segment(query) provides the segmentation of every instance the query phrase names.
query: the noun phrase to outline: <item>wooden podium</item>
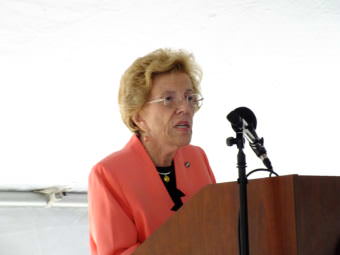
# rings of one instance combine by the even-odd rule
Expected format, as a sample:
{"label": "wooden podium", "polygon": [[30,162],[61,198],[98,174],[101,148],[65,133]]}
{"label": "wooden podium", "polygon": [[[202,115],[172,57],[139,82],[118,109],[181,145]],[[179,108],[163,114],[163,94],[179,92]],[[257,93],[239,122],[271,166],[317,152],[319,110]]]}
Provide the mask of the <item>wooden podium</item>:
{"label": "wooden podium", "polygon": [[[249,241],[250,255],[340,255],[340,177],[316,176],[306,176],[291,175],[287,176],[250,180],[248,184],[248,207]],[[146,240],[133,254],[138,255],[238,255],[238,219],[239,203],[238,186],[237,182],[210,185],[206,186],[191,199],[175,214]]]}

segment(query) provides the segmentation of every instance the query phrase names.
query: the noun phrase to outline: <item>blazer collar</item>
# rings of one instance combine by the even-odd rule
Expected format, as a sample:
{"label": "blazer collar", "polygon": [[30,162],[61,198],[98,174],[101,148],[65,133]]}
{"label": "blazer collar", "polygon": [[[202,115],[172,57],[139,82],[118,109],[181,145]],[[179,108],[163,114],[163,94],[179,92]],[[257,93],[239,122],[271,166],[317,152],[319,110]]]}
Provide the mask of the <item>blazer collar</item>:
{"label": "blazer collar", "polygon": [[[140,173],[139,175],[141,179],[144,182],[153,187],[155,193],[157,193],[160,199],[168,202],[172,207],[173,202],[166,189],[159,175],[155,166],[141,141],[139,139],[136,135],[133,135],[130,140],[126,146],[126,149],[130,149],[134,151],[140,161]],[[180,148],[176,153],[174,158],[176,179],[177,188],[181,190],[186,195],[185,182],[186,177],[187,179],[186,169],[184,165],[184,159]]]}

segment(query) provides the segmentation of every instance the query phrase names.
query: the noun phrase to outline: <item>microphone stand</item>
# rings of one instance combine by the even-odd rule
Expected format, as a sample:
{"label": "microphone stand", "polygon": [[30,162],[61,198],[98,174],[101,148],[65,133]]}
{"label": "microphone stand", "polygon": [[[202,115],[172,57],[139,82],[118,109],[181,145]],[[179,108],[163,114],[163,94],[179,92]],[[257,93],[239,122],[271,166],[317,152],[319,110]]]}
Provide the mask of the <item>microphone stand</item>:
{"label": "microphone stand", "polygon": [[239,255],[249,255],[249,250],[248,227],[248,220],[247,197],[247,184],[248,182],[246,174],[246,157],[243,151],[245,141],[242,130],[238,130],[236,133],[236,138],[231,137],[227,138],[227,145],[232,146],[236,144],[238,149],[237,160],[237,165],[239,176],[238,180],[239,186],[240,209],[239,228]]}

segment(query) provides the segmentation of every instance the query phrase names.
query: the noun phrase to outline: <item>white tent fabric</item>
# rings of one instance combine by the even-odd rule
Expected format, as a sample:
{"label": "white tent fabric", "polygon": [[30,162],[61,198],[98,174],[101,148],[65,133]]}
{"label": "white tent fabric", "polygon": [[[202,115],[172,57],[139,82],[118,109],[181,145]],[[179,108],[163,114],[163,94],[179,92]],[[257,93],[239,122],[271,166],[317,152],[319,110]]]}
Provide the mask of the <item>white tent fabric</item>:
{"label": "white tent fabric", "polygon": [[82,254],[89,254],[87,212],[87,208],[37,208],[23,207],[19,208],[15,207],[0,207],[0,223],[1,227],[0,238],[0,254],[5,255],[22,255],[26,254],[39,255],[58,255],[63,254],[67,255]]}
{"label": "white tent fabric", "polygon": [[[1,113],[0,152],[0,185],[10,188],[14,187],[29,188],[57,185],[69,185],[80,191],[86,190],[87,177],[91,167],[102,157],[122,147],[131,135],[120,119],[117,103],[117,91],[121,74],[134,59],[160,47],[184,48],[194,53],[204,72],[202,87],[205,98],[204,108],[197,114],[194,130],[193,142],[203,147],[207,152],[214,170],[219,181],[235,180],[237,173],[235,169],[235,149],[225,147],[225,138],[234,134],[224,116],[234,108],[243,105],[250,107],[258,117],[258,134],[263,137],[274,166],[279,173],[326,174],[334,176],[337,153],[338,136],[324,134],[340,129],[340,123],[337,117],[340,51],[340,7],[338,1],[221,1],[100,1],[96,0],[78,1],[36,1],[0,0],[0,7],[0,109]],[[255,168],[262,165],[249,150],[249,168]]]}
{"label": "white tent fabric", "polygon": [[[258,135],[264,136],[267,152],[278,174],[338,175],[337,165],[340,122],[338,115],[339,104],[340,28],[340,2],[335,0],[262,1],[214,0],[207,1],[99,0],[0,0],[0,189],[26,191],[60,185],[70,187],[73,191],[86,192],[88,172],[98,160],[123,146],[131,135],[121,121],[117,104],[117,94],[120,76],[133,60],[157,48],[165,47],[186,49],[194,54],[204,73],[202,91],[205,98],[204,106],[196,116],[192,143],[201,146],[206,151],[218,182],[237,180],[236,148],[226,148],[225,139],[234,133],[224,117],[237,106],[249,106],[258,117]],[[0,254],[85,254],[86,221],[84,208],[73,209],[13,208],[0,208],[1,216]],[[59,237],[50,238],[52,232],[67,234],[77,245],[57,248]],[[247,146],[246,152],[249,171],[262,165]],[[45,226],[40,231],[35,225]],[[41,222],[30,223],[32,218]],[[13,247],[20,240],[22,245]],[[20,229],[20,225],[26,226],[26,230]]]}

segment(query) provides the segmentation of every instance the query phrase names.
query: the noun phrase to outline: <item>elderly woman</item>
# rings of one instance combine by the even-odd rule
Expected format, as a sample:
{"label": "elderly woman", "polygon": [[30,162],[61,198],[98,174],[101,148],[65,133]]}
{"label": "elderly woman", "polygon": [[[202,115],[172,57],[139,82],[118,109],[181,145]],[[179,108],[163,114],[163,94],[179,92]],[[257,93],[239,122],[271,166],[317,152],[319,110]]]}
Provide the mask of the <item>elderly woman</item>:
{"label": "elderly woman", "polygon": [[94,166],[89,177],[89,200],[90,244],[92,255],[123,255],[132,254],[135,249],[158,228],[188,200],[203,187],[208,184],[215,183],[215,179],[209,165],[207,157],[201,148],[189,145],[191,140],[194,114],[200,108],[203,99],[200,94],[199,85],[201,73],[192,56],[183,51],[177,51],[166,49],[160,49],[136,60],[127,70],[121,80],[119,95],[119,101],[122,118],[127,127],[134,133],[129,141],[123,149],[108,156]]}

